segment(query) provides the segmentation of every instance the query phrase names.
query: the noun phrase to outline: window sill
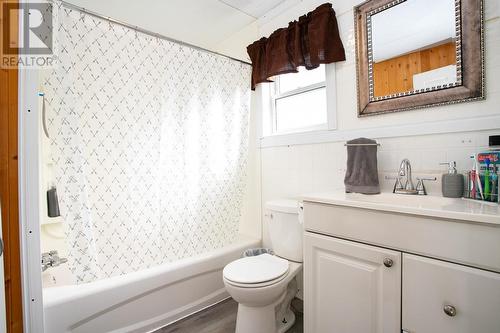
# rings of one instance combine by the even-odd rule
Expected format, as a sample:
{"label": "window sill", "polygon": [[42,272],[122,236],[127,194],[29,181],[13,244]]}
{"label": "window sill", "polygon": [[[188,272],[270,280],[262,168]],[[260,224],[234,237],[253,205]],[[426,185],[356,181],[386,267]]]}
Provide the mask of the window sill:
{"label": "window sill", "polygon": [[340,142],[349,140],[360,137],[366,137],[376,139],[396,137],[414,136],[436,134],[473,131],[488,130],[492,130],[500,128],[500,115],[487,116],[480,117],[428,122],[372,128],[344,130],[320,130],[268,136],[260,138],[260,147],[263,148],[281,146],[312,144],[331,142]]}
{"label": "window sill", "polygon": [[267,147],[281,146],[294,145],[316,143],[322,142],[331,141],[326,139],[336,130],[320,129],[316,129],[314,130],[309,130],[298,132],[294,132],[279,134],[275,134],[267,136],[260,138],[260,147],[264,148]]}

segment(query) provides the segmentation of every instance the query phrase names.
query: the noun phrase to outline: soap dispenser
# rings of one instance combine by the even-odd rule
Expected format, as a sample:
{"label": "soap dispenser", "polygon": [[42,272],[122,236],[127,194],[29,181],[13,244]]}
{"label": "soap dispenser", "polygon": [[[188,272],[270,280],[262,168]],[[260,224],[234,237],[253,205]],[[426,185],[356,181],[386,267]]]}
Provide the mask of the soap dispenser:
{"label": "soap dispenser", "polygon": [[459,198],[463,196],[464,186],[464,179],[463,175],[458,173],[456,167],[456,161],[449,161],[451,162],[439,163],[442,165],[448,165],[448,173],[442,175],[442,193],[444,197],[455,198]]}

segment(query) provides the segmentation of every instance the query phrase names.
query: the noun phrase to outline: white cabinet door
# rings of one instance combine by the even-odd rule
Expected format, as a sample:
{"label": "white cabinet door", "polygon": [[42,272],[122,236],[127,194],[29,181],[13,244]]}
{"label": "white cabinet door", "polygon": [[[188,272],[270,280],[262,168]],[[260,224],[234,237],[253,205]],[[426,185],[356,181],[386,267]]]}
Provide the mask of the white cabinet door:
{"label": "white cabinet door", "polygon": [[449,333],[500,333],[500,274],[418,256],[403,254],[403,329],[411,333],[426,333],[430,332]]}
{"label": "white cabinet door", "polygon": [[304,277],[305,333],[394,333],[401,332],[400,320],[401,284],[401,254],[402,253],[307,232],[304,239]]}

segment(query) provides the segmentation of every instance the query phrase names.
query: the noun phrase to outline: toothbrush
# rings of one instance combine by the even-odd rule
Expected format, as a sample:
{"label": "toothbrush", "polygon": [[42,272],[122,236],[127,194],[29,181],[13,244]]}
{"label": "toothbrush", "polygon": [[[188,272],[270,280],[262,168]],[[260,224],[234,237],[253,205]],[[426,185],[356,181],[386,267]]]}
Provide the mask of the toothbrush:
{"label": "toothbrush", "polygon": [[473,164],[472,168],[471,173],[472,191],[471,189],[472,198],[477,199],[477,192],[479,189],[480,199],[484,200],[484,198],[480,176],[480,172],[479,165],[477,161],[476,155],[472,155],[471,157],[473,160]]}
{"label": "toothbrush", "polygon": [[470,181],[471,193],[470,197],[474,199],[476,199],[477,195],[476,190],[476,166],[475,159],[474,155],[469,157],[474,159],[472,169],[470,172]]}
{"label": "toothbrush", "polygon": [[497,176],[496,174],[497,182],[497,201],[500,205],[500,178],[499,180],[500,176],[500,171],[497,171]]}
{"label": "toothbrush", "polygon": [[474,155],[474,159],[475,169],[476,170],[475,175],[476,173],[477,187],[478,187],[481,199],[482,200],[484,200],[484,196],[483,192],[482,185],[480,177],[480,170],[479,165],[477,160],[476,155]]}
{"label": "toothbrush", "polygon": [[491,193],[491,201],[498,201],[499,197],[498,199],[498,176],[495,163],[494,165],[493,163],[493,171],[491,177],[492,186]]}
{"label": "toothbrush", "polygon": [[487,157],[485,160],[486,168],[484,175],[484,199],[489,201],[491,192],[490,191],[490,169],[489,171],[490,165],[490,161]]}

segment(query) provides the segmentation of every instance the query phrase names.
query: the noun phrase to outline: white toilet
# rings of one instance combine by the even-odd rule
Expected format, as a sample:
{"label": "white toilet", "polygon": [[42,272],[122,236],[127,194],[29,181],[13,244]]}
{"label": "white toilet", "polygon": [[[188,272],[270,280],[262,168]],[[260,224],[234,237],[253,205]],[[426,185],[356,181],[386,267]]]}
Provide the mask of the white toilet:
{"label": "white toilet", "polygon": [[268,221],[270,239],[272,244],[273,255],[267,253],[238,259],[226,265],[223,271],[223,279],[227,292],[239,303],[237,318],[236,333],[280,333],[285,332],[295,323],[295,316],[290,308],[291,301],[298,292],[295,276],[302,272],[303,250],[302,244],[303,230],[302,215],[297,201],[289,200],[277,200],[266,203],[266,217]]}

